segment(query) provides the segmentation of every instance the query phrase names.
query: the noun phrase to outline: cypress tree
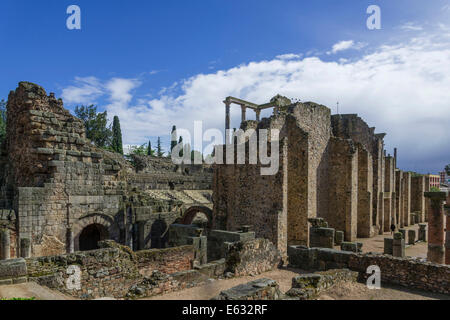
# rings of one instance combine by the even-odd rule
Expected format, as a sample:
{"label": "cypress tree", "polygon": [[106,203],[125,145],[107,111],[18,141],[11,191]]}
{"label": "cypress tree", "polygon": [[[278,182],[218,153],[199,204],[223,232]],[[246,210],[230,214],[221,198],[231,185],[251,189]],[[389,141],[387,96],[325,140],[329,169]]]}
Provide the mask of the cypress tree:
{"label": "cypress tree", "polygon": [[163,150],[162,150],[160,137],[158,137],[157,144],[157,155],[158,157],[162,157],[163,155]]}
{"label": "cypress tree", "polygon": [[112,130],[113,135],[112,140],[111,146],[114,151],[118,153],[123,154],[122,136],[121,132],[120,123],[118,116],[114,116]]}

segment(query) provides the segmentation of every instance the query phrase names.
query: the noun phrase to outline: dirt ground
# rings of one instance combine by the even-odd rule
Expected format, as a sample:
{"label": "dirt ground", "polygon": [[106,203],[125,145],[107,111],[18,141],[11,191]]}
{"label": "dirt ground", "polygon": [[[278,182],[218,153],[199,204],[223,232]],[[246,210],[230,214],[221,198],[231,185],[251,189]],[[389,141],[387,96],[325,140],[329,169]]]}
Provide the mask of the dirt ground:
{"label": "dirt ground", "polygon": [[[386,232],[382,235],[378,235],[372,238],[358,238],[357,241],[363,243],[363,249],[362,247],[363,252],[368,252],[383,253],[384,249],[384,238],[393,236],[390,232]],[[426,258],[427,254],[427,242],[418,242],[414,245],[406,245],[405,253],[407,257],[408,256],[422,258]],[[417,238],[419,227],[417,223],[416,225],[405,227],[406,230],[410,230],[412,229],[416,230],[416,238]],[[340,249],[337,246],[336,249]]]}
{"label": "dirt ground", "polygon": [[[407,289],[399,286],[392,286],[382,285],[382,289],[368,289],[366,285],[359,283],[345,283],[338,286],[333,287],[320,295],[318,300],[438,300],[450,300],[450,296],[435,294],[414,290]],[[146,299],[144,300],[208,300],[218,295],[222,290],[226,290],[238,285],[244,283],[261,278],[269,278],[278,282],[281,291],[284,293],[291,288],[292,278],[297,275],[306,272],[296,269],[280,269],[272,271],[253,277],[245,277],[214,281],[206,285]]]}
{"label": "dirt ground", "polygon": [[0,298],[4,298],[8,299],[15,298],[33,298],[33,297],[37,300],[74,300],[74,298],[65,295],[61,293],[39,285],[33,282],[26,283],[13,285],[8,285],[0,286]]}

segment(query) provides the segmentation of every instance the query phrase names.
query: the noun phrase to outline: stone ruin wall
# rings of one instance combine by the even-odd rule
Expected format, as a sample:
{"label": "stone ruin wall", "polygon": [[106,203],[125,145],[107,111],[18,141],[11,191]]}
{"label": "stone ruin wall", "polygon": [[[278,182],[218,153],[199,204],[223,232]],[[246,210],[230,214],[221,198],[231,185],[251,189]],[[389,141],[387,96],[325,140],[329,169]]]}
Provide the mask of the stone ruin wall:
{"label": "stone ruin wall", "polygon": [[[47,95],[44,89],[32,83],[21,82],[16,90],[10,93],[7,106],[8,114],[7,135],[0,160],[0,201],[2,208],[15,211],[17,218],[12,229],[10,245],[15,256],[39,256],[57,254],[78,250],[79,237],[83,228],[92,224],[100,224],[107,230],[108,238],[137,247],[150,247],[152,227],[155,223],[169,225],[182,217],[184,211],[196,203],[197,198],[207,206],[211,203],[212,168],[188,166],[175,168],[170,159],[150,158],[142,160],[138,172],[121,156],[95,147],[86,139],[83,122],[64,109],[62,100],[55,98],[53,94]],[[168,190],[160,195],[151,190]],[[185,190],[193,190],[189,195]]]}
{"label": "stone ruin wall", "polygon": [[[281,112],[260,121],[246,121],[241,124],[241,129],[280,128],[280,170],[275,177],[260,177],[259,167],[252,165],[215,165],[213,190],[215,219],[219,222],[218,227],[232,230],[243,224],[254,225],[257,236],[266,237],[277,243],[278,248],[285,248],[286,243],[308,245],[309,237],[308,217],[324,217],[331,228],[345,232],[345,240],[352,241],[359,237],[370,237],[389,231],[392,218],[398,228],[401,224],[408,225],[411,210],[409,206],[412,197],[419,196],[410,192],[410,173],[396,169],[397,155],[396,150],[393,157],[384,153],[384,133],[378,134],[355,114],[330,116],[329,108],[312,103],[297,103],[283,108]],[[283,239],[277,231],[287,229],[287,238]]]}
{"label": "stone ruin wall", "polygon": [[[213,199],[214,207],[213,216],[215,229],[235,231],[240,229],[242,225],[250,225],[259,237],[268,239],[274,243],[280,251],[286,253],[285,247],[287,231],[286,209],[284,204],[287,200],[286,195],[287,190],[284,184],[284,177],[287,169],[284,162],[280,158],[280,168],[276,175],[261,176],[260,172],[261,164],[253,165],[248,164],[248,147],[246,147],[246,164],[236,165],[215,165],[213,180]],[[285,150],[284,142],[280,142],[280,150]],[[283,159],[287,156],[283,153]],[[263,128],[270,128],[268,125]],[[262,128],[263,123],[258,128]]]}

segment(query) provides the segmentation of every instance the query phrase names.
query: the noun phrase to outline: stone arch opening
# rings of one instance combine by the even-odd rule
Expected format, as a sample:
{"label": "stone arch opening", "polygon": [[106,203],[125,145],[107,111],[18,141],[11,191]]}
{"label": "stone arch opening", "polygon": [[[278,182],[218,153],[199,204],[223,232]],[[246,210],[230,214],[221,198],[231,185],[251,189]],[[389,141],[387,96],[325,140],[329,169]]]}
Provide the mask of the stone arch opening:
{"label": "stone arch opening", "polygon": [[103,225],[94,223],[87,226],[81,231],[79,238],[79,250],[82,251],[94,250],[99,248],[98,242],[108,239],[108,230]]}
{"label": "stone arch opening", "polygon": [[211,229],[213,220],[212,211],[210,208],[201,206],[195,206],[188,208],[185,212],[182,219],[181,218],[181,223],[184,224],[189,225],[194,223],[194,221],[201,220],[200,216],[202,216],[206,217],[207,221],[204,222],[206,228]]}

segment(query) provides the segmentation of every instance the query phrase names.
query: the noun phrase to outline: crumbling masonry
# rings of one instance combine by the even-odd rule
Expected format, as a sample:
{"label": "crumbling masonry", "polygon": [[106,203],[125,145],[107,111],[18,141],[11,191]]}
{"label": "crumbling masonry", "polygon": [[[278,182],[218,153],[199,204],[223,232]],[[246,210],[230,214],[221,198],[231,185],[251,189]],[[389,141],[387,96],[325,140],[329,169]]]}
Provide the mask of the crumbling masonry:
{"label": "crumbling masonry", "polygon": [[[411,173],[397,169],[397,149],[392,157],[384,151],[384,133],[375,133],[375,128],[368,126],[357,114],[333,115],[328,107],[311,102],[295,103],[284,97],[276,96],[268,103],[260,105],[231,97],[226,98],[226,125],[229,130],[230,104],[239,104],[242,110],[241,130],[256,129],[279,130],[279,160],[280,164],[278,174],[271,176],[260,175],[261,164],[250,164],[246,153],[246,164],[216,164],[214,172],[213,190],[214,208],[213,216],[217,227],[234,231],[244,224],[253,224],[256,236],[271,239],[285,256],[288,245],[309,245],[310,226],[307,219],[323,217],[333,229],[344,232],[345,241],[353,241],[358,237],[371,237],[389,230],[392,223],[397,227],[411,225],[411,212],[417,211],[423,222],[425,212],[424,183],[423,177],[411,178]],[[259,120],[260,110],[274,108],[272,117]],[[246,121],[246,107],[257,113],[257,121]],[[247,153],[251,138],[247,136],[245,142]],[[228,143],[244,143],[234,138]]]}

